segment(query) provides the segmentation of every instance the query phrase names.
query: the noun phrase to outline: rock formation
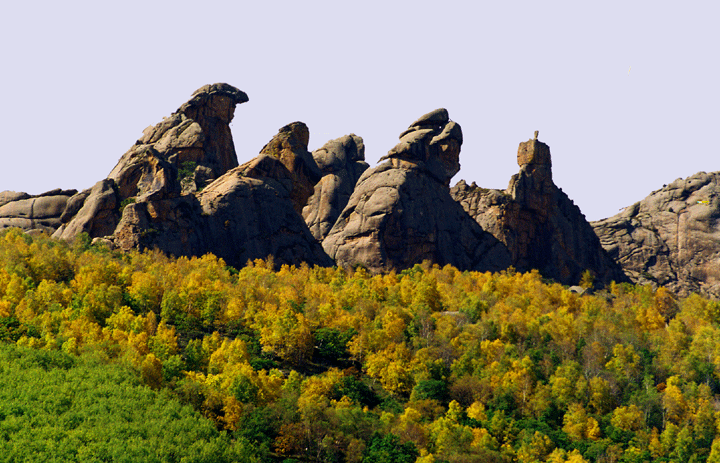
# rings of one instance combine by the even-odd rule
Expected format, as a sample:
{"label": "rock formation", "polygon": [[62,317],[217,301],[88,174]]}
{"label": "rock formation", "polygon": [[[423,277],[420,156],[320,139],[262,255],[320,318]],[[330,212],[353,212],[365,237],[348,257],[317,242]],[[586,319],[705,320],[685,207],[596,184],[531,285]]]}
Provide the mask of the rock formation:
{"label": "rock formation", "polygon": [[612,217],[591,223],[607,252],[619,263],[635,283],[661,285],[682,296],[692,292],[699,292],[716,298],[720,298],[720,172],[707,173],[701,172],[685,179],[678,179]]}
{"label": "rock formation", "polygon": [[[233,117],[235,105],[249,101],[245,93],[227,84],[220,83],[202,87],[193,93],[192,98],[169,117],[153,127],[146,128],[141,138],[121,158],[106,180],[97,184],[88,192],[80,193],[73,201],[77,214],[64,214],[63,224],[52,236],[71,240],[83,231],[95,236],[111,234],[120,219],[120,206],[130,203],[179,197],[182,193],[195,191],[238,164],[229,124]],[[90,222],[103,222],[99,227]]]}
{"label": "rock formation", "polygon": [[278,134],[261,150],[260,154],[270,156],[279,160],[291,174],[293,186],[290,193],[296,211],[300,214],[308,199],[313,193],[315,184],[320,180],[322,175],[312,155],[307,149],[309,138],[309,130],[303,122],[294,122],[281,128]]}
{"label": "rock formation", "polygon": [[613,217],[589,225],[576,205],[553,182],[550,148],[537,137],[520,144],[517,156],[520,172],[512,177],[506,190],[488,190],[461,181],[451,189],[448,182],[460,170],[459,156],[463,138],[461,129],[442,108],[424,115],[401,134],[399,143],[371,170],[364,160],[364,141],[353,133],[329,142],[313,153],[308,152],[309,130],[302,121],[284,125],[253,160],[239,166],[229,125],[236,105],[248,101],[247,94],[227,84],[205,85],[161,123],[148,128],[106,177],[87,190],[53,190],[36,196],[10,191],[0,192],[0,228],[17,227],[32,233],[46,232],[70,241],[82,233],[123,250],[157,248],[172,255],[196,256],[212,252],[233,266],[242,266],[250,259],[274,257],[276,264],[363,265],[373,272],[405,269],[425,260],[442,265],[451,264],[462,270],[500,270],[512,265],[522,272],[533,269],[564,284],[577,284],[585,270],[591,271],[600,285],[614,280],[663,285],[682,296],[695,290],[720,299],[720,173],[700,173],[683,180],[679,179]]}
{"label": "rock formation", "polygon": [[364,153],[365,147],[362,139],[354,134],[350,134],[337,139],[329,141],[322,147],[311,154],[323,174],[320,181],[315,185],[313,194],[308,200],[307,204],[303,209],[302,214],[313,236],[320,241],[324,240],[348,202],[357,182],[362,174],[370,166],[365,162]]}
{"label": "rock formation", "polygon": [[451,189],[451,194],[482,227],[506,245],[511,255],[512,265],[521,272],[537,268],[545,277],[552,278],[564,284],[577,284],[585,270],[591,270],[599,283],[626,281],[626,277],[616,263],[606,254],[591,227],[579,209],[552,181],[552,165],[549,146],[537,140],[537,131],[536,138],[520,144],[517,156],[520,172],[512,177],[506,190],[487,190],[461,181]]}
{"label": "rock formation", "polygon": [[74,190],[66,190],[56,189],[39,195],[33,196],[20,192],[4,191],[0,193],[0,230],[11,227],[17,227],[26,231],[45,232],[51,235],[61,224],[61,216],[70,198],[78,192]]}
{"label": "rock formation", "polygon": [[162,122],[145,130],[144,134],[120,160],[108,177],[91,188],[70,198],[59,220],[63,224],[53,235],[59,238],[72,239],[84,232],[95,238],[101,238],[122,250],[156,248],[173,255],[196,256],[211,252],[223,258],[231,265],[242,266],[250,259],[263,258],[273,255],[277,264],[296,264],[303,261],[312,264],[333,265],[298,213],[320,177],[320,172],[307,149],[308,131],[304,123],[293,123],[283,128],[258,157],[239,167],[229,126],[236,104],[248,101],[247,94],[226,84],[206,85],[195,92],[190,100]]}
{"label": "rock formation", "polygon": [[363,265],[373,272],[406,269],[426,259],[441,265],[450,264],[462,269],[498,270],[509,266],[509,256],[504,246],[496,239],[483,231],[451,197],[448,188],[449,180],[459,169],[459,155],[462,138],[460,126],[450,120],[446,109],[439,109],[423,116],[410,126],[400,137],[400,143],[382,159],[387,161],[362,174],[346,206],[323,243],[324,250],[341,266]]}

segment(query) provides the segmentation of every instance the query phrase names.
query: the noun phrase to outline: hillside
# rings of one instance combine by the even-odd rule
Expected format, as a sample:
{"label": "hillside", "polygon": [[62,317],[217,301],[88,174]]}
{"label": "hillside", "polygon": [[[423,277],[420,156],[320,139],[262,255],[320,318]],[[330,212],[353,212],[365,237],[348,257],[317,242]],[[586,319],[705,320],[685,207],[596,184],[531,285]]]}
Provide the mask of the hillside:
{"label": "hillside", "polygon": [[[0,233],[0,336],[7,345],[2,352],[18,352],[3,360],[4,376],[19,374],[19,364],[67,377],[91,355],[94,367],[133,372],[135,383],[176,398],[206,416],[241,451],[262,461],[434,462],[497,461],[674,461],[719,461],[718,411],[714,405],[720,400],[720,305],[696,295],[678,299],[664,289],[615,283],[593,295],[579,295],[556,283],[544,281],[537,272],[461,272],[450,266],[417,265],[405,271],[371,275],[361,267],[354,270],[309,266],[273,268],[274,263],[258,260],[236,270],[214,256],[172,259],[157,252],[118,252],[84,238],[71,245],[44,237],[32,237],[16,229]],[[0,441],[29,433],[32,421],[22,417],[46,414],[66,392],[53,378],[21,410],[5,397],[0,405]],[[96,384],[78,389],[72,402],[88,407],[102,399],[92,394],[118,374],[87,373]],[[59,420],[44,442],[72,439],[73,420]],[[167,429],[178,443],[202,422]],[[155,435],[138,424],[122,433],[125,439]],[[76,441],[78,455],[96,451],[92,439]],[[51,361],[25,360],[35,349]],[[166,461],[180,461],[179,453]]]}

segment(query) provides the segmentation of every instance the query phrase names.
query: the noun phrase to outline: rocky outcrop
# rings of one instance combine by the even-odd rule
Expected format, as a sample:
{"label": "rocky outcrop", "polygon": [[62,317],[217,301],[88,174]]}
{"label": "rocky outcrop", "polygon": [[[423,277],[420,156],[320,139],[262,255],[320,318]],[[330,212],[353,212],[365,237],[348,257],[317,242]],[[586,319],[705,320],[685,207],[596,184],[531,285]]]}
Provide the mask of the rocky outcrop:
{"label": "rocky outcrop", "polygon": [[[95,184],[90,190],[86,190],[75,195],[68,201],[68,206],[61,217],[62,225],[53,235],[53,237],[70,240],[75,238],[82,233],[88,233],[90,237],[100,237],[112,234],[120,217],[120,210],[121,200],[115,188],[115,183],[108,178]],[[77,208],[77,214],[69,213]]]}
{"label": "rocky outcrop", "polygon": [[56,189],[33,197],[27,193],[6,191],[0,192],[0,230],[5,228],[16,227],[29,231],[45,232],[51,234],[61,225],[61,217],[68,201],[78,191]]}
{"label": "rocky outcrop", "polygon": [[303,122],[294,122],[281,128],[276,136],[264,146],[260,153],[277,159],[285,166],[290,173],[293,186],[290,194],[296,211],[300,214],[308,199],[313,193],[315,184],[321,179],[322,174],[311,154],[307,148],[309,140],[309,130]]}
{"label": "rocky outcrop", "polygon": [[220,83],[202,87],[193,93],[192,97],[170,116],[158,124],[145,129],[141,138],[121,158],[106,180],[101,181],[91,189],[78,194],[72,198],[62,216],[62,226],[52,236],[64,239],[74,239],[79,233],[86,232],[92,237],[111,235],[120,221],[122,212],[128,204],[174,199],[202,188],[238,164],[229,124],[233,117],[235,106],[249,100],[245,93],[227,84]]}
{"label": "rocky outcrop", "polygon": [[510,263],[506,248],[498,240],[483,231],[451,197],[447,185],[459,168],[459,156],[462,134],[459,125],[449,120],[447,110],[440,109],[423,116],[401,135],[400,143],[388,153],[383,164],[368,170],[361,176],[346,206],[323,243],[324,250],[341,266],[363,265],[373,272],[404,269],[426,260],[442,265],[451,264],[461,269],[498,270],[507,267]]}
{"label": "rocky outcrop", "polygon": [[354,134],[350,134],[337,139],[329,141],[322,147],[311,154],[323,175],[320,181],[315,185],[313,194],[308,200],[307,204],[303,209],[302,214],[313,236],[320,241],[324,240],[348,202],[361,175],[369,167],[364,158],[364,144],[362,138]]}
{"label": "rocky outcrop", "polygon": [[261,155],[239,167],[228,123],[232,120],[235,105],[248,100],[244,93],[226,84],[216,84],[200,88],[188,102],[158,125],[146,129],[143,136],[120,160],[107,179],[69,199],[60,220],[62,224],[54,236],[71,240],[82,232],[124,250],[156,248],[175,256],[197,256],[212,252],[233,266],[241,266],[251,259],[273,257],[277,264],[296,264],[302,262],[321,265],[333,265],[311,233],[298,213],[321,174],[307,149],[309,134],[304,123],[294,123],[287,126],[266,146]]}
{"label": "rocky outcrop", "polygon": [[506,190],[487,190],[461,181],[451,189],[452,196],[482,227],[506,245],[511,255],[512,265],[521,272],[537,268],[545,277],[554,279],[564,284],[575,284],[579,282],[584,271],[590,269],[599,284],[627,280],[621,269],[605,252],[593,230],[579,209],[552,180],[552,164],[549,146],[535,139],[520,144],[517,157],[520,172],[512,177]]}
{"label": "rocky outcrop", "polygon": [[[287,182],[282,182],[269,177],[252,178],[244,175],[240,167],[229,172],[214,182],[197,196],[207,223],[207,241],[214,244],[213,252],[236,265],[243,265],[250,259],[272,255],[277,264],[297,264],[301,262],[326,266],[330,266],[334,263],[325,253],[320,244],[312,236],[301,216],[295,211],[291,190],[287,188]],[[265,165],[278,161],[273,158],[266,158],[262,161]]]}
{"label": "rocky outcrop", "polygon": [[685,179],[678,179],[612,217],[591,223],[608,253],[619,263],[635,283],[661,285],[682,296],[695,291],[716,298],[720,298],[720,172],[707,173],[701,172]]}
{"label": "rocky outcrop", "polygon": [[[156,248],[173,255],[196,256],[211,252],[234,266],[243,266],[249,260],[273,256],[276,264],[297,264],[301,262],[330,266],[332,262],[309,232],[304,222],[294,209],[290,196],[291,187],[290,174],[278,160],[267,156],[261,156],[245,165],[231,170],[213,182],[198,194],[133,203],[125,207],[120,223],[114,233],[114,241],[122,250]],[[277,175],[281,179],[261,176],[262,168],[270,175]]]}
{"label": "rocky outcrop", "polygon": [[451,179],[460,169],[459,156],[463,140],[460,126],[451,120],[446,109],[442,108],[422,116],[400,135],[400,143],[390,150],[388,154],[379,160],[391,159],[398,166],[407,163],[417,166],[424,170],[436,180],[448,187]]}
{"label": "rocky outcrop", "polygon": [[171,115],[158,124],[145,129],[143,135],[129,151],[123,155],[108,177],[114,180],[121,198],[138,197],[160,194],[169,197],[178,197],[181,191],[191,192],[203,187],[208,183],[238,165],[237,157],[229,124],[233,118],[236,105],[249,101],[245,93],[227,84],[221,83],[202,87],[193,93],[192,98]]}

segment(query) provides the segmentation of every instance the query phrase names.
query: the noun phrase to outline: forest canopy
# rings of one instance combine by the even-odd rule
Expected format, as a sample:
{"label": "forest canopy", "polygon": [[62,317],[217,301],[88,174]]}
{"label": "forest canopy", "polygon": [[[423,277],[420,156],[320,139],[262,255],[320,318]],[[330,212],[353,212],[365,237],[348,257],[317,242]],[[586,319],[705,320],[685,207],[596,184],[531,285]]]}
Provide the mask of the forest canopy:
{"label": "forest canopy", "polygon": [[664,288],[618,284],[582,296],[533,272],[480,273],[422,264],[402,272],[373,275],[361,267],[350,270],[305,266],[276,268],[271,258],[235,269],[213,256],[171,258],[158,252],[117,253],[82,239],[70,244],[9,229],[0,235],[0,461],[141,461],[494,462],[645,462],[720,462],[720,303],[694,295],[679,300]]}

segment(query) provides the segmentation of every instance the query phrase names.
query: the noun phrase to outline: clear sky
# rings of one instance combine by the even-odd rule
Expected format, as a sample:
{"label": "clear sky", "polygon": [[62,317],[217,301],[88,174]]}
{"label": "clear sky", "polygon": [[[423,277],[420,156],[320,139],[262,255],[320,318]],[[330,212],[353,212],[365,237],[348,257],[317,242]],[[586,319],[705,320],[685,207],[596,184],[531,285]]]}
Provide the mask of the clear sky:
{"label": "clear sky", "polygon": [[487,188],[504,188],[517,169],[516,148],[537,130],[551,149],[555,182],[574,200],[590,221],[608,217],[679,177],[719,170],[720,98],[720,2],[620,1],[354,1],[143,1],[5,1],[0,9],[1,85],[4,90],[0,115],[0,189],[39,193],[55,188],[85,189],[107,176],[123,153],[141,136],[143,129],[173,112],[205,83],[227,82],[246,92],[251,101],[238,106],[232,128],[240,164],[254,157],[282,125],[299,120],[310,126],[310,151],[330,140],[352,132],[365,139],[367,160],[372,166],[397,143],[397,136],[418,116],[442,106],[463,129],[462,168],[452,183],[462,178]]}

